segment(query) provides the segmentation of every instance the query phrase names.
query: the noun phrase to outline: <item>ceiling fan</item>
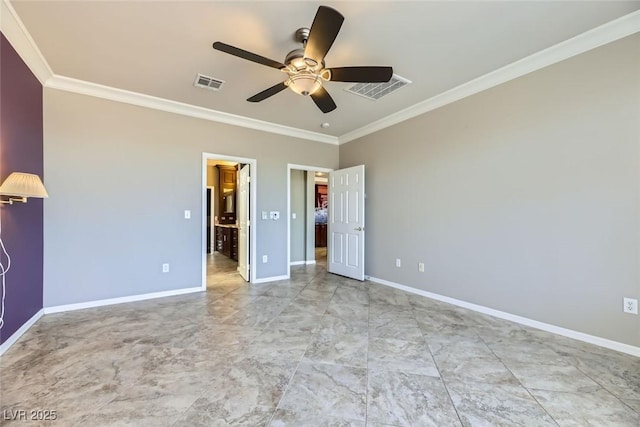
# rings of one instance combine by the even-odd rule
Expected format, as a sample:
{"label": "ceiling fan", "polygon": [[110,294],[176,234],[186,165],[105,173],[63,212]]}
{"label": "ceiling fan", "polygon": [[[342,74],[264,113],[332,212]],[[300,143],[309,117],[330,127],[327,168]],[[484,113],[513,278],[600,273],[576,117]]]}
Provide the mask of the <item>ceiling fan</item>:
{"label": "ceiling fan", "polygon": [[280,92],[288,87],[298,94],[311,97],[314,102],[323,113],[327,113],[336,109],[336,104],[323,86],[324,82],[330,81],[347,82],[388,82],[394,73],[392,67],[384,66],[360,66],[325,68],[324,58],[331,47],[342,25],[344,18],[339,12],[332,8],[320,5],[310,28],[301,28],[296,31],[295,36],[297,41],[303,43],[303,48],[294,50],[287,54],[283,63],[250,52],[218,41],[212,44],[214,49],[254,62],[281,70],[287,75],[287,79],[247,99],[250,102],[260,102]]}

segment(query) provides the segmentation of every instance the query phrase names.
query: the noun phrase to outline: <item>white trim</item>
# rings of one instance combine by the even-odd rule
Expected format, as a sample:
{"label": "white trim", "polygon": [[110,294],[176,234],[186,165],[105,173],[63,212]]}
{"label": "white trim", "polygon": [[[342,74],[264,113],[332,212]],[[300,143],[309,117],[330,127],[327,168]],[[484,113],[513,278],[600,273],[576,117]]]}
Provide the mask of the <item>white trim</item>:
{"label": "white trim", "polygon": [[599,346],[632,355],[640,357],[640,347],[630,345],[577,331],[542,322],[475,304],[411,287],[371,276],[365,276],[366,280],[415,294],[461,307],[506,320],[552,333]]}
{"label": "white trim", "polygon": [[54,75],[47,83],[47,87],[56,89],[130,104],[143,107],[207,120],[298,138],[337,145],[339,141],[337,137],[246,117],[166,99],[103,85],[64,76]]}
{"label": "white trim", "polygon": [[339,140],[340,144],[354,140],[415,117],[467,97],[551,65],[640,31],[640,11],[636,11],[592,29],[574,37],[521,59],[414,105],[357,129],[340,136]]}
{"label": "white trim", "polygon": [[44,310],[40,309],[5,341],[5,342],[0,345],[0,356],[2,355],[32,326],[44,315]]}
{"label": "white trim", "polygon": [[18,54],[42,85],[46,84],[54,74],[35,42],[12,6],[8,0],[0,0],[0,28],[7,39]]}
{"label": "white trim", "polygon": [[[287,166],[287,261],[289,264],[288,274],[289,278],[291,273],[291,266],[296,265],[291,262],[291,198],[291,170],[301,170],[309,172],[320,172],[329,173],[333,171],[333,169],[313,166],[289,163]],[[307,260],[306,264],[311,264]],[[312,264],[316,264],[314,260]],[[306,217],[305,219],[305,225],[306,223]]]}
{"label": "white trim", "polygon": [[234,156],[203,152],[202,192],[203,208],[202,214],[203,218],[202,225],[204,228],[202,232],[202,287],[206,290],[206,240],[204,234],[204,230],[206,230],[206,209],[207,167],[207,160],[222,160],[240,163],[250,164],[250,211],[249,215],[250,225],[249,235],[250,243],[250,258],[249,262],[250,278],[250,283],[256,283],[257,268],[253,267],[258,265],[256,261],[257,235],[257,205],[258,178],[257,163],[256,159]]}
{"label": "white trim", "polygon": [[86,302],[48,307],[44,307],[44,314],[48,314],[72,311],[98,307],[140,301],[192,293],[203,292],[202,288],[199,286],[197,287],[185,288],[181,289],[142,294],[108,299],[98,300]]}
{"label": "white trim", "polygon": [[271,282],[285,280],[287,280],[291,277],[287,275],[283,275],[279,276],[275,276],[263,278],[256,279],[251,282],[254,284],[258,284]]}
{"label": "white trim", "polygon": [[304,262],[306,263],[304,264],[308,265],[312,265],[316,264],[316,260],[308,260]]}
{"label": "white trim", "polygon": [[[211,246],[207,248],[205,244],[206,251],[205,256],[206,257],[210,250],[212,253],[215,252],[215,221],[213,214],[211,224],[206,223],[205,222],[206,226],[211,226],[210,234],[209,239],[210,237]],[[215,212],[216,205],[215,196],[214,198],[215,190],[215,186],[206,185],[205,192],[205,198],[206,196],[206,191],[211,190],[211,195],[210,206],[207,206],[203,213],[206,217],[206,209],[212,208],[210,212]],[[207,184],[206,179],[208,175],[208,171],[205,174],[205,184]],[[205,273],[205,284],[206,282],[206,268],[204,269]],[[206,166],[204,171],[208,170],[208,166]]]}
{"label": "white trim", "polygon": [[289,169],[294,169],[307,171],[320,172],[328,173],[333,171],[333,169],[315,166],[308,165],[294,164],[289,163],[288,165]]}
{"label": "white trim", "polygon": [[293,261],[295,262],[290,262],[289,264],[290,266],[305,265],[307,264],[307,261]]}

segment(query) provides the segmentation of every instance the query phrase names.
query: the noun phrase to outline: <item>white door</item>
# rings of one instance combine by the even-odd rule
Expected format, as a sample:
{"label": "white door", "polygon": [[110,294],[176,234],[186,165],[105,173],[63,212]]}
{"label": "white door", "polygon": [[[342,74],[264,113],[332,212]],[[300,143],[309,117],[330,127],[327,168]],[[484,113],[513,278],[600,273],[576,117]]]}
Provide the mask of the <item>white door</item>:
{"label": "white door", "polygon": [[329,184],[328,188],[329,200],[328,237],[328,272],[364,281],[364,196],[364,165],[344,169],[329,173]]}
{"label": "white door", "polygon": [[249,231],[250,224],[249,215],[249,196],[250,166],[246,165],[239,171],[239,179],[237,196],[238,200],[237,212],[238,228],[238,271],[245,281],[249,281]]}

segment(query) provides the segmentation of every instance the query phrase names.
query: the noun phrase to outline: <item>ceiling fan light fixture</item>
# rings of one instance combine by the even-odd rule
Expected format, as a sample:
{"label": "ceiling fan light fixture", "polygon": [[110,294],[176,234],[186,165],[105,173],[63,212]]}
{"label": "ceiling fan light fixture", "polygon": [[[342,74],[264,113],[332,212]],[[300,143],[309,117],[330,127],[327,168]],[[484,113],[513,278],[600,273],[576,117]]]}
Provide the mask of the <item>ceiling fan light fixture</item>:
{"label": "ceiling fan light fixture", "polygon": [[310,95],[317,91],[322,85],[322,81],[321,77],[317,74],[303,71],[296,74],[291,74],[285,84],[293,91],[298,94],[305,96]]}

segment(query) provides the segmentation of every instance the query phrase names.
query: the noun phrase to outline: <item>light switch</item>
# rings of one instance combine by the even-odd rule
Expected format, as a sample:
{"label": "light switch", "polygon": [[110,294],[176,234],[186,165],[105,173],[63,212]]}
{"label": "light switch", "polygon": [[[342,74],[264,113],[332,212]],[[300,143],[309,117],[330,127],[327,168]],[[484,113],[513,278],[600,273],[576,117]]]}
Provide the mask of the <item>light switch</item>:
{"label": "light switch", "polygon": [[273,220],[278,220],[279,218],[279,211],[271,211],[270,214],[270,218]]}
{"label": "light switch", "polygon": [[184,213],[184,218],[186,219],[190,219],[191,217],[191,211],[189,210],[185,210]]}
{"label": "light switch", "polygon": [[262,220],[266,220],[268,219],[268,215],[267,211],[262,211]]}
{"label": "light switch", "polygon": [[292,213],[292,219],[296,219],[297,218],[297,214],[296,213]]}

